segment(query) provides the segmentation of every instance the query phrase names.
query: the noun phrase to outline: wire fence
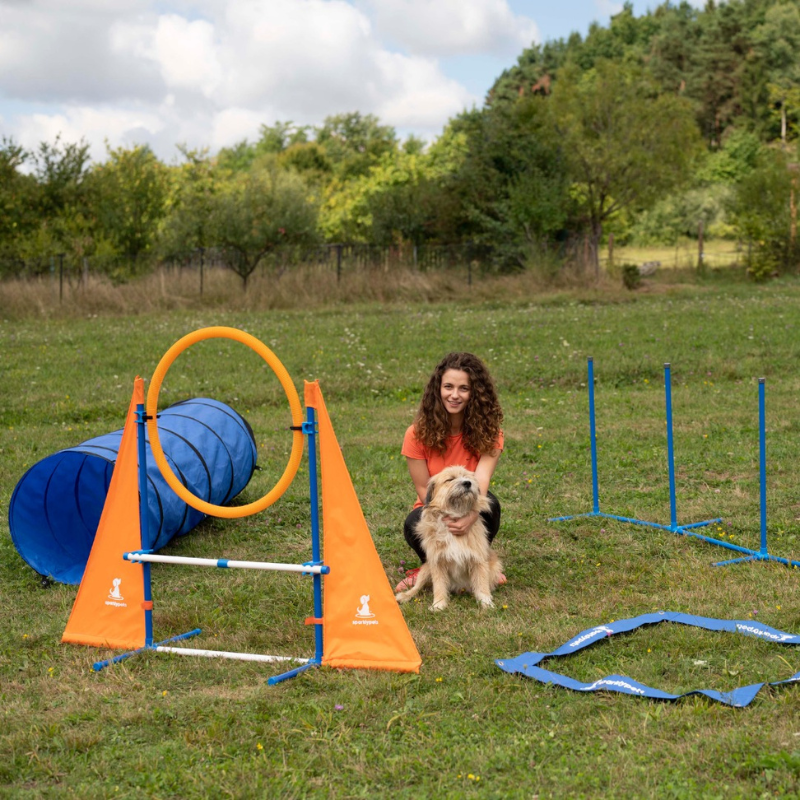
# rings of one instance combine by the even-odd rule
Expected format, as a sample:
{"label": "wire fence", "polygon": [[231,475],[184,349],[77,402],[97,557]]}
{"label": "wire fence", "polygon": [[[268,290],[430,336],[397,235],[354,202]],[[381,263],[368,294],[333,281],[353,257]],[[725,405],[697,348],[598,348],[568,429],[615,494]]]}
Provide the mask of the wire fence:
{"label": "wire fence", "polygon": [[[337,280],[355,271],[390,270],[401,268],[411,268],[422,271],[446,269],[461,269],[468,283],[490,272],[499,270],[494,248],[487,245],[466,242],[453,244],[387,246],[356,243],[340,243],[317,245],[282,245],[271,249],[259,261],[253,271],[254,275],[281,275],[290,270],[301,268],[307,271],[335,273]],[[200,248],[170,256],[156,255],[97,255],[77,257],[62,253],[28,259],[0,257],[0,279],[40,280],[46,277],[58,282],[62,294],[64,286],[74,287],[88,280],[89,276],[102,276],[117,282],[123,282],[157,270],[174,271],[196,271],[202,288],[204,271],[214,269],[230,269],[245,277],[240,254],[223,248]]]}
{"label": "wire fence", "polygon": [[[167,257],[153,254],[124,256],[114,255],[71,256],[61,253],[30,259],[0,257],[0,280],[49,281],[61,302],[66,293],[79,289],[98,277],[117,283],[124,283],[149,274],[181,275],[182,280],[196,281],[199,295],[204,294],[211,270],[237,273],[246,287],[253,278],[279,278],[288,272],[299,272],[308,277],[330,275],[340,282],[349,275],[410,270],[425,272],[448,270],[467,285],[488,276],[509,272],[508,250],[474,242],[453,244],[400,245],[390,246],[355,243],[340,243],[313,245],[281,245],[266,252],[252,272],[244,267],[240,255],[224,248],[201,248]],[[715,269],[749,264],[749,245],[716,242],[701,253],[696,242],[669,248],[618,248],[615,252],[601,251],[598,260],[601,272],[614,273],[614,267],[634,263],[643,275],[651,275],[659,269]],[[592,252],[581,238],[560,254],[561,269],[570,269],[577,274],[592,276],[596,273]]]}

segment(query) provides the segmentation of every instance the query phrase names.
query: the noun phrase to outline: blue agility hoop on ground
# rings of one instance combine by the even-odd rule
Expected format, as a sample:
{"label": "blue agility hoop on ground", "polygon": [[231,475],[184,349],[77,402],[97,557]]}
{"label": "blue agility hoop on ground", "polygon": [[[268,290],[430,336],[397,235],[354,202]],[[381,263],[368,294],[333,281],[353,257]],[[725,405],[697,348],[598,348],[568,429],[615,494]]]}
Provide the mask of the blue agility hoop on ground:
{"label": "blue agility hoop on ground", "polygon": [[539,681],[582,692],[603,690],[662,700],[677,700],[691,695],[700,694],[718,702],[736,707],[748,706],[764,685],[774,686],[800,682],[800,672],[785,680],[769,683],[761,683],[740,687],[728,692],[705,689],[694,690],[681,694],[672,694],[644,685],[626,676],[610,675],[590,683],[586,683],[536,666],[545,659],[570,655],[615,634],[625,633],[646,625],[664,622],[673,622],[714,631],[738,633],[781,644],[800,645],[800,636],[784,632],[754,621],[738,620],[724,620],[697,616],[676,612],[661,611],[620,620],[585,630],[551,653],[538,653],[528,652],[509,660],[496,660],[496,664],[506,672],[521,674]]}

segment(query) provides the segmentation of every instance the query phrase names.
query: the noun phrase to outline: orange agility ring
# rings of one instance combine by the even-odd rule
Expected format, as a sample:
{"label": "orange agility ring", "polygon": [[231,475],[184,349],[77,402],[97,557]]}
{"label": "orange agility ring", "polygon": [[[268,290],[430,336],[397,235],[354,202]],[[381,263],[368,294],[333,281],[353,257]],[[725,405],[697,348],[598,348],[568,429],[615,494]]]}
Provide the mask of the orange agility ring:
{"label": "orange agility ring", "polygon": [[[151,449],[162,475],[167,483],[182,500],[192,507],[208,515],[223,518],[240,518],[260,512],[279,499],[291,483],[298,469],[303,453],[302,410],[297,392],[285,368],[272,351],[252,335],[234,328],[217,326],[200,329],[181,338],[165,353],[153,374],[147,395],[146,412]],[[178,356],[191,345],[201,341],[215,338],[226,338],[245,344],[262,357],[276,375],[286,394],[290,407],[293,430],[293,442],[288,465],[274,488],[257,501],[241,506],[231,507],[214,505],[203,500],[187,490],[177,478],[168,463],[160,443],[157,422],[158,399],[162,382],[168,370]]]}

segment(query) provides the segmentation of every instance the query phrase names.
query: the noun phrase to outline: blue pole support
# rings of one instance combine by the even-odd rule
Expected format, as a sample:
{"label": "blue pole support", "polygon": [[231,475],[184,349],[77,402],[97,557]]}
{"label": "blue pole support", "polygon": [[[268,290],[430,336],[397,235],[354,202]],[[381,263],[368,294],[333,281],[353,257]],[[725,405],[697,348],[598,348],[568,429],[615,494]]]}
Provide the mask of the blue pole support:
{"label": "blue pole support", "polygon": [[[140,537],[142,550],[149,550],[151,546],[149,529],[148,492],[145,439],[147,415],[143,404],[137,404],[136,412],[137,416],[138,472],[140,507]],[[152,598],[150,564],[143,563],[144,600],[145,604],[144,612],[145,618],[145,647],[153,646]]]}
{"label": "blue pole support", "polygon": [[600,513],[598,480],[597,455],[596,434],[595,404],[593,358],[589,356],[588,361],[588,378],[590,433],[591,461],[592,469],[593,511],[594,515]]}
{"label": "blue pole support", "polygon": [[[312,545],[312,564],[321,564],[321,542],[319,518],[319,498],[317,468],[316,425],[315,412],[312,407],[306,407],[306,421],[302,427],[308,441],[309,481]],[[308,663],[281,674],[268,678],[267,685],[275,685],[298,675],[310,668],[321,666],[323,654],[323,634],[322,575],[313,573],[313,596],[315,639],[315,655]]]}
{"label": "blue pole support", "polygon": [[767,529],[766,457],[765,390],[765,378],[760,378],[758,387],[759,405],[759,455],[760,523],[760,551],[749,550],[746,557],[715,563],[714,566],[724,566],[751,561],[769,561],[779,563],[796,569],[800,567],[800,562],[772,555],[768,552]]}
{"label": "blue pole support", "polygon": [[110,659],[93,663],[93,671],[99,671],[108,666],[118,663],[123,660],[150,650],[154,651],[157,647],[198,635],[202,632],[199,628],[183,634],[177,635],[157,643],[152,643],[136,650],[121,654]]}
{"label": "blue pole support", "polygon": [[669,490],[670,506],[670,525],[672,529],[677,529],[677,519],[675,485],[674,449],[673,440],[672,402],[671,383],[671,371],[669,362],[664,364],[665,384],[665,395],[668,459]]}
{"label": "blue pole support", "polygon": [[[317,563],[322,561],[319,515],[319,503],[317,471],[316,425],[314,408],[307,407],[307,425],[310,501],[312,544],[312,560]],[[316,620],[321,620],[323,615],[322,596],[322,576],[318,574],[313,576],[314,612]],[[315,625],[315,652],[314,661],[321,664],[323,653],[323,625],[318,621]]]}
{"label": "blue pole support", "polygon": [[760,555],[768,556],[767,537],[767,508],[766,485],[766,442],[765,419],[765,378],[761,377],[759,381],[758,389],[759,403],[759,464],[760,486],[760,531],[761,535],[760,546]]}

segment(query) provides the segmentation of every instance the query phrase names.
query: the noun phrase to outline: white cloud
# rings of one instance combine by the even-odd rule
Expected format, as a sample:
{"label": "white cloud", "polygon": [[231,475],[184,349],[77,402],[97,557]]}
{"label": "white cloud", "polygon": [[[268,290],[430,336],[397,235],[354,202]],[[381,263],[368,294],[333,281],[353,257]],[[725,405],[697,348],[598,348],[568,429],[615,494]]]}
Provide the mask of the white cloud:
{"label": "white cloud", "polygon": [[83,139],[89,144],[91,157],[96,160],[103,160],[106,152],[106,139],[111,145],[143,143],[152,136],[156,136],[164,129],[164,123],[157,111],[134,112],[126,110],[89,107],[69,107],[62,112],[48,114],[38,113],[18,116],[14,134],[21,145],[32,150],[42,141],[53,142],[60,133],[63,142],[78,142]]}
{"label": "white cloud", "polygon": [[619,14],[623,9],[623,3],[615,0],[595,0],[595,5],[599,13],[604,16],[613,16]]}
{"label": "white cloud", "polygon": [[528,17],[515,15],[505,0],[360,0],[363,6],[370,9],[380,34],[396,40],[413,53],[434,56],[447,56],[465,54],[517,55],[521,49],[541,39],[536,23]]}
{"label": "white cloud", "polygon": [[[427,136],[435,136],[450,117],[478,100],[459,83],[444,74],[437,59],[425,54],[425,46],[408,48],[408,53],[390,49],[378,35],[388,16],[344,0],[155,0],[69,0],[36,0],[12,4],[0,0],[0,135],[13,135],[28,147],[61,134],[64,141],[88,140],[95,158],[105,155],[104,139],[113,145],[149,142],[161,158],[172,158],[176,142],[214,150],[257,135],[259,126],[280,120],[317,125],[328,115],[352,111],[376,114],[384,123]],[[490,49],[512,39],[510,24],[520,25],[503,0],[442,0],[456,22],[443,50]],[[438,14],[420,0],[385,0],[390,12],[415,3],[426,15],[422,25],[428,29]]]}

